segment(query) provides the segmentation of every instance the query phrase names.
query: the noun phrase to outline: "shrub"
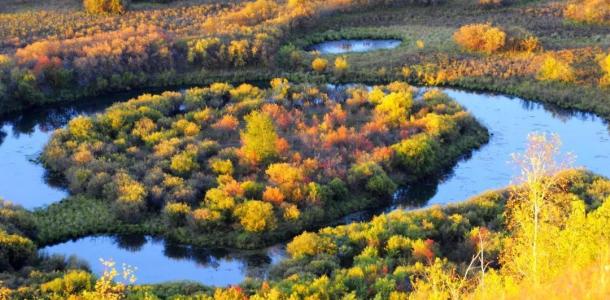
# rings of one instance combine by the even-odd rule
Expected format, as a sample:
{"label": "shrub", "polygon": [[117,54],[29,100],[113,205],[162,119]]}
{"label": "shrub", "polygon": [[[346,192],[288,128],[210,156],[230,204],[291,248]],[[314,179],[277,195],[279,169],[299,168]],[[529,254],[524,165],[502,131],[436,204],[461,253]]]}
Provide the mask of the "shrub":
{"label": "shrub", "polygon": [[345,56],[341,56],[336,58],[334,63],[334,67],[335,73],[339,75],[342,74],[348,69],[349,65],[346,57]]}
{"label": "shrub", "polygon": [[285,199],[285,197],[279,188],[273,187],[267,187],[264,192],[263,195],[263,200],[267,202],[272,202],[270,203],[278,204],[282,203]]}
{"label": "shrub", "polygon": [[9,234],[0,228],[0,270],[11,270],[9,269],[17,270],[22,267],[35,256],[36,251],[36,247],[32,241],[22,236],[14,234]]}
{"label": "shrub", "polygon": [[438,144],[438,142],[432,138],[424,134],[418,134],[410,139],[402,141],[401,143],[392,146],[392,148],[396,154],[395,160],[398,167],[407,169],[416,174],[420,174],[422,173],[427,174],[434,169],[434,164],[437,160],[436,156]]}
{"label": "shrub", "polygon": [[235,215],[240,219],[240,223],[246,231],[253,232],[260,232],[272,229],[276,227],[276,221],[272,205],[266,202],[254,200],[250,200],[236,208]]}
{"label": "shrub", "polygon": [[564,15],[569,19],[579,22],[596,23],[610,23],[610,0],[579,0],[567,5],[564,11]]}
{"label": "shrub", "polygon": [[299,209],[296,205],[292,204],[284,204],[283,206],[282,204],[283,214],[283,218],[286,220],[295,220],[299,218],[301,213]]}
{"label": "shrub", "polygon": [[129,4],[129,0],[84,0],[83,3],[84,10],[88,13],[93,14],[120,14],[125,13]]}
{"label": "shrub", "polygon": [[222,175],[230,175],[233,173],[234,169],[233,164],[231,160],[225,160],[215,159],[210,162],[210,166],[213,171],[217,174]]}
{"label": "shrub", "polygon": [[190,206],[184,203],[174,202],[176,203],[169,203],[164,207],[164,212],[170,223],[175,226],[179,226],[184,225],[187,217],[191,211]]}
{"label": "shrub", "polygon": [[456,43],[463,48],[470,51],[482,52],[490,54],[499,50],[505,45],[506,33],[499,28],[486,24],[470,24],[461,27],[454,33],[453,38]]}
{"label": "shrub", "polygon": [[383,97],[381,101],[375,108],[375,117],[382,121],[386,124],[394,126],[398,126],[400,124],[405,121],[408,116],[413,103],[413,100],[410,93],[398,92],[393,92]]}
{"label": "shrub", "polygon": [[326,69],[328,65],[328,60],[323,58],[315,58],[312,62],[312,69],[317,72],[320,73],[324,72]]}
{"label": "shrub", "polygon": [[195,153],[190,151],[186,151],[175,155],[171,158],[171,169],[179,174],[186,174],[199,167],[197,162]]}
{"label": "shrub", "polygon": [[366,189],[371,192],[377,195],[382,196],[390,196],[396,191],[397,187],[396,183],[384,172],[381,173],[374,176],[369,179],[366,185]]}
{"label": "shrub", "polygon": [[48,282],[41,284],[40,288],[42,292],[66,296],[70,295],[84,291],[91,290],[93,286],[93,276],[85,271],[75,270],[67,273],[62,277],[54,279]]}
{"label": "shrub", "polygon": [[547,56],[538,71],[537,75],[537,79],[544,81],[550,81],[571,82],[575,80],[575,76],[573,68],[567,63],[555,58],[551,56]]}
{"label": "shrub", "polygon": [[295,237],[291,242],[287,244],[286,250],[291,257],[297,259],[306,256],[314,256],[323,253],[332,253],[336,250],[336,246],[330,239],[324,238],[315,233],[305,232]]}

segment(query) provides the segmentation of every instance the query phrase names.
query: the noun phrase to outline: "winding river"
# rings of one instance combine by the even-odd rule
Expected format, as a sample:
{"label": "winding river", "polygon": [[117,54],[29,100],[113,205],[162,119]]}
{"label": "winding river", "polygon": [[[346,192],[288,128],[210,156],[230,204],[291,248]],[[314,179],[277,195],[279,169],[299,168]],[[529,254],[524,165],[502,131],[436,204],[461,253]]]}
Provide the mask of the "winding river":
{"label": "winding river", "polygon": [[[438,182],[423,183],[406,191],[397,203],[397,207],[412,208],[427,205],[448,203],[466,199],[485,190],[497,188],[507,185],[516,173],[510,162],[510,154],[523,151],[526,145],[527,134],[533,131],[558,133],[563,141],[563,151],[572,152],[576,155],[576,166],[581,166],[605,176],[610,176],[610,131],[606,122],[593,114],[560,110],[515,97],[479,93],[450,89],[443,90],[466,108],[490,131],[491,137],[489,143],[460,161],[453,170]],[[264,277],[269,267],[285,257],[282,245],[254,252],[198,249],[190,247],[168,244],[150,237],[103,237],[85,238],[47,247],[41,251],[51,254],[76,255],[89,263],[93,271],[100,274],[99,257],[138,267],[136,273],[139,283],[154,283],[179,280],[191,280],[213,285],[239,284],[245,277]],[[119,95],[108,101],[91,101],[74,105],[65,105],[26,112],[17,117],[10,117],[0,120],[0,169],[0,197],[11,200],[30,209],[47,205],[66,196],[66,192],[46,182],[44,178],[44,169],[35,160],[55,128],[63,127],[71,117],[80,114],[91,114],[101,111],[115,101],[127,100],[129,95]]]}

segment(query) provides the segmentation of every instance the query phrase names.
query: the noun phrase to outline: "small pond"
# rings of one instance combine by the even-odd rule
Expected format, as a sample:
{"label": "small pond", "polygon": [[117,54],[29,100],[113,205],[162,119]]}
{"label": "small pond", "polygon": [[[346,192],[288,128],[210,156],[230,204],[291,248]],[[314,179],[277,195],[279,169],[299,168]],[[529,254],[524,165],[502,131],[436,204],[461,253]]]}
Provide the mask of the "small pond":
{"label": "small pond", "polygon": [[366,52],[384,49],[392,49],[398,47],[402,42],[401,40],[389,39],[385,40],[369,39],[363,39],[361,40],[346,40],[328,41],[313,45],[306,48],[309,51],[317,51],[323,54],[339,54],[353,52]]}
{"label": "small pond", "polygon": [[278,246],[256,251],[243,251],[211,250],[167,243],[162,240],[144,236],[124,236],[118,237],[100,236],[83,238],[78,240],[47,247],[41,250],[49,255],[60,254],[68,256],[73,255],[87,262],[94,273],[100,275],[104,270],[99,258],[116,261],[120,272],[121,265],[126,264],[137,268],[135,272],[137,283],[157,283],[180,280],[194,281],[216,286],[226,286],[240,283],[247,277],[265,279],[271,265],[278,263],[285,255],[283,248]]}

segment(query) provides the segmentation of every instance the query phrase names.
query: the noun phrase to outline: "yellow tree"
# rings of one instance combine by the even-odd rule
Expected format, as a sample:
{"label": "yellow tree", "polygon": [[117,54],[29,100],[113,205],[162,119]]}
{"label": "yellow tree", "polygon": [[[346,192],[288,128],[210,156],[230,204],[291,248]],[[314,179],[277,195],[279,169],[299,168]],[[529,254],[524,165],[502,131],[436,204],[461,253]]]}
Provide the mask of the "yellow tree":
{"label": "yellow tree", "polygon": [[278,136],[271,118],[266,114],[256,111],[254,111],[244,118],[247,122],[245,130],[241,132],[241,136],[242,146],[241,150],[244,157],[247,161],[252,163],[265,162],[277,156],[278,155],[277,146]]}
{"label": "yellow tree", "polygon": [[545,246],[553,243],[552,238],[566,220],[566,214],[569,210],[570,198],[558,196],[558,192],[562,190],[562,183],[559,176],[554,176],[569,165],[570,160],[569,156],[561,157],[560,152],[561,141],[557,135],[549,135],[537,133],[533,133],[528,136],[529,144],[525,152],[521,154],[514,154],[513,158],[521,170],[518,179],[519,185],[513,186],[506,210],[508,228],[512,232],[512,236],[503,254],[504,268],[510,273],[519,277],[526,278],[536,285],[552,263],[548,252],[553,250]]}

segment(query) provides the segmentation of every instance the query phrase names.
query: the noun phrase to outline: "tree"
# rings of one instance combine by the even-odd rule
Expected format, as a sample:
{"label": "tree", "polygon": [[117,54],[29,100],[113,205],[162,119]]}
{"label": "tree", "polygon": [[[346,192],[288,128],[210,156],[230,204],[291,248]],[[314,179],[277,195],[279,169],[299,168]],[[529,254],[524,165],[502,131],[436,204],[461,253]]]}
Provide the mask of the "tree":
{"label": "tree", "polygon": [[247,61],[249,57],[248,51],[249,47],[249,42],[246,40],[239,40],[231,41],[231,42],[228,48],[229,56],[233,62],[234,67],[238,67],[246,65]]}
{"label": "tree", "polygon": [[249,200],[239,206],[235,209],[235,214],[239,219],[241,224],[247,232],[260,232],[273,229],[276,227],[276,219],[274,214],[273,207],[270,203],[256,200]]}
{"label": "tree", "polygon": [[125,13],[129,4],[129,0],[83,0],[83,6],[86,12],[92,14],[120,14]]}
{"label": "tree", "polygon": [[276,147],[278,138],[274,125],[270,117],[266,114],[257,111],[253,111],[249,115],[245,117],[246,123],[246,129],[241,132],[241,138],[242,144],[241,151],[245,159],[249,162],[255,164],[268,162],[277,156],[278,152]]}
{"label": "tree", "polygon": [[558,197],[553,191],[560,187],[559,177],[555,175],[569,164],[569,159],[559,159],[561,141],[557,135],[548,136],[544,134],[534,133],[528,136],[529,144],[524,154],[513,154],[514,160],[521,169],[519,180],[523,185],[514,187],[507,205],[507,225],[512,234],[511,241],[503,255],[506,269],[519,276],[525,276],[535,284],[539,283],[544,276],[544,272],[553,262],[548,260],[547,249],[540,244],[553,244],[553,233],[565,223],[566,214],[561,212],[569,211],[570,199],[565,197]]}

